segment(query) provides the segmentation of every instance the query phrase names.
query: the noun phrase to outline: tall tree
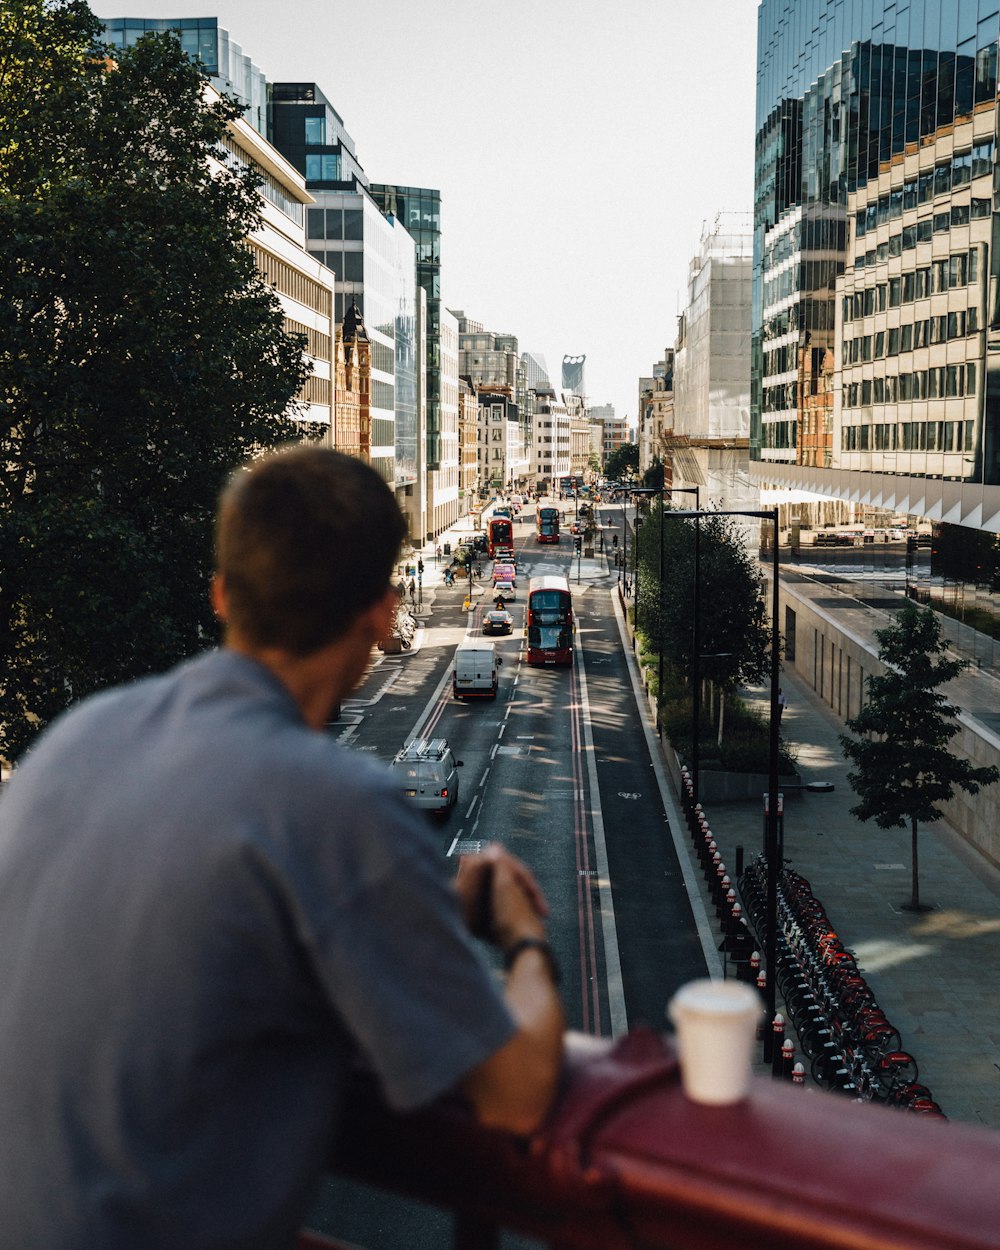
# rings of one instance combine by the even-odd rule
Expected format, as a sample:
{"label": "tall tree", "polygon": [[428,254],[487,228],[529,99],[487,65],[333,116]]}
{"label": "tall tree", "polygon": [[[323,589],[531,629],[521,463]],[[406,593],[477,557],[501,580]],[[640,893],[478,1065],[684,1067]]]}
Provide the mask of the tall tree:
{"label": "tall tree", "polygon": [[[698,533],[692,520],[675,517],[657,501],[639,530],[639,591],[638,618],[648,636],[661,644],[664,656],[680,670],[689,672],[692,666],[695,604],[698,608],[702,677],[727,690],[740,683],[755,684],[763,681],[769,670],[772,635],[766,611],[765,579],[747,547],[743,531],[731,516],[707,514],[700,519]],[[695,585],[695,545],[697,537],[699,573]],[[663,582],[660,587],[661,525]]]}
{"label": "tall tree", "polygon": [[171,36],[149,36],[113,59],[97,44],[99,25],[83,0],[8,0],[0,9],[0,549],[0,754],[13,759],[49,719],[71,701],[105,685],[160,669],[214,641],[215,627],[207,600],[215,496],[230,470],[261,449],[302,435],[292,400],[306,377],[301,338],[284,333],[280,303],[255,268],[245,240],[259,220],[258,177],[226,148],[227,125],[241,113],[235,100],[207,101],[204,76]]}
{"label": "tall tree", "polygon": [[842,735],[840,739],[845,756],[856,766],[847,776],[859,800],[851,813],[865,821],[873,819],[880,829],[911,826],[911,909],[920,910],[918,842],[918,824],[941,818],[940,804],[952,799],[956,785],[971,794],[1000,778],[997,767],[977,767],[948,751],[948,744],[958,731],[957,710],[938,689],[968,667],[967,661],[945,658],[940,623],[932,610],[907,602],[888,627],[875,631],[884,672],[867,677],[868,701],[857,716],[847,722],[847,728],[860,739]]}
{"label": "tall tree", "polygon": [[610,452],[605,463],[605,476],[610,480],[616,481],[637,471],[639,463],[639,449],[637,444],[631,443],[622,443]]}

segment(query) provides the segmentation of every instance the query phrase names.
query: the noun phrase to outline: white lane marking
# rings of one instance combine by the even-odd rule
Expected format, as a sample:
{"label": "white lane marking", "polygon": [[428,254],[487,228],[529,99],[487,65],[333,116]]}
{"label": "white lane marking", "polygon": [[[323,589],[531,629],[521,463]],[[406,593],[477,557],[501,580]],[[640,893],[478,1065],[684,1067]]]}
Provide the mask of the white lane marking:
{"label": "white lane marking", "polygon": [[505,723],[501,723],[498,730],[498,736],[502,736],[505,731],[507,727]]}
{"label": "white lane marking", "polygon": [[462,836],[462,830],[459,830],[447,852],[447,857],[451,857],[453,854]]}
{"label": "white lane marking", "polygon": [[494,745],[490,753],[490,759],[493,760],[497,754],[498,744],[494,744]]}
{"label": "white lane marking", "polygon": [[490,772],[490,768],[487,767],[481,777],[479,784],[479,788],[482,788],[485,784]]}
{"label": "white lane marking", "polygon": [[613,1039],[628,1033],[628,1023],[610,875],[590,713],[585,665],[581,662],[578,666],[585,754],[591,799],[590,817],[593,833],[598,879],[598,892],[604,952],[610,1022]]}
{"label": "white lane marking", "polygon": [[476,805],[478,801],[480,796],[476,794],[473,798],[472,802],[467,810],[466,819],[468,819]]}
{"label": "white lane marking", "polygon": [[646,739],[647,747],[663,805],[668,817],[668,824],[705,959],[709,978],[722,980],[723,968],[714,931],[707,914],[698,875],[695,870],[690,843],[682,835],[685,823],[675,798],[672,786],[665,773],[660,744],[656,736],[648,706],[641,689],[637,664],[627,636],[619,598],[616,592],[612,590],[612,598],[622,646],[630,676],[635,700]]}
{"label": "white lane marking", "polygon": [[446,685],[452,680],[453,666],[449,663],[445,668],[440,681],[431,695],[410,732],[409,739],[421,737],[423,727],[431,716],[441,700],[442,693]]}

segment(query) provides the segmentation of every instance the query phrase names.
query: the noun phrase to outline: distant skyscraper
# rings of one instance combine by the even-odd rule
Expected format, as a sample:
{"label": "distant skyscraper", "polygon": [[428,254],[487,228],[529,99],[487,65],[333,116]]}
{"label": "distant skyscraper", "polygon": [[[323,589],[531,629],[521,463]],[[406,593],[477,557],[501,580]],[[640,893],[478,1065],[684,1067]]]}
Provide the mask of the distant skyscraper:
{"label": "distant skyscraper", "polygon": [[585,389],[584,368],[586,356],[582,355],[574,356],[564,355],[562,366],[562,389],[581,397],[585,396]]}
{"label": "distant skyscraper", "polygon": [[526,385],[528,389],[537,393],[555,394],[551,383],[545,356],[537,352],[523,352],[522,359],[526,373]]}

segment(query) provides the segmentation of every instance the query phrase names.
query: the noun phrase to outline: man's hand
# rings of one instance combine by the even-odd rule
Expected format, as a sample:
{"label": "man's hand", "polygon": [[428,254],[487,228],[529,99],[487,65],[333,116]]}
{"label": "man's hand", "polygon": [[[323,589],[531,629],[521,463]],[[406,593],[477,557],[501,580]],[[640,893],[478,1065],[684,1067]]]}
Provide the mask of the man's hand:
{"label": "man's hand", "polygon": [[548,905],[534,876],[526,865],[497,844],[489,844],[481,853],[460,858],[456,886],[465,920],[474,935],[505,948],[524,936],[544,936],[543,920],[548,914]]}
{"label": "man's hand", "polygon": [[[557,1090],[562,1058],[562,1042],[565,1020],[554,977],[551,953],[528,946],[518,951],[507,973],[504,995],[518,1028],[512,1039],[467,1075],[462,1086],[483,1123],[520,1134],[533,1133],[549,1110]],[[496,944],[504,953],[511,951],[523,938],[545,939],[544,919],[549,909],[532,871],[497,844],[491,844],[478,855],[461,857],[456,886],[465,918],[473,934]]]}

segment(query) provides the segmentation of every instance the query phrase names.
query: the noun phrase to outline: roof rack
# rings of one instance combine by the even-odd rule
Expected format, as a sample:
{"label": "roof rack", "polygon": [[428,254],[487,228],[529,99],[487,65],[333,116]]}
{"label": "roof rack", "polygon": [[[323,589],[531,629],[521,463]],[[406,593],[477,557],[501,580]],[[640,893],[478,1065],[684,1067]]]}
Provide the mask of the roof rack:
{"label": "roof rack", "polygon": [[412,760],[422,758],[430,758],[439,759],[443,757],[448,748],[446,738],[416,738],[405,744],[396,757],[401,760]]}

